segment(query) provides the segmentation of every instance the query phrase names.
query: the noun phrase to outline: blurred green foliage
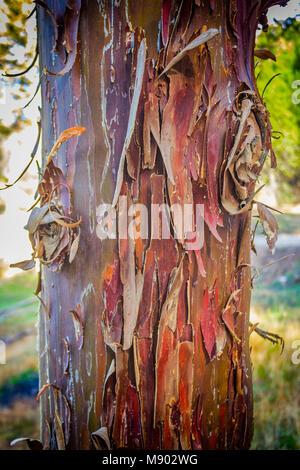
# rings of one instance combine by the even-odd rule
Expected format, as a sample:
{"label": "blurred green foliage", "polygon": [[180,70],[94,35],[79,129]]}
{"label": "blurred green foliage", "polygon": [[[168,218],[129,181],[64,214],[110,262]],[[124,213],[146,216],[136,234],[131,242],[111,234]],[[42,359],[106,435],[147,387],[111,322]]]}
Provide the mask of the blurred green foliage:
{"label": "blurred green foliage", "polygon": [[[281,196],[285,196],[286,202],[299,202],[300,194],[300,103],[296,105],[296,100],[300,98],[300,23],[295,19],[289,18],[283,22],[278,22],[277,26],[270,26],[267,33],[260,33],[257,39],[256,48],[270,50],[276,57],[276,62],[269,60],[262,60],[255,58],[257,82],[260,93],[264,93],[264,100],[270,113],[270,118],[273,130],[273,147],[277,158],[278,168],[276,175],[281,191]],[[280,73],[269,84],[265,90],[264,89],[271,78]]]}

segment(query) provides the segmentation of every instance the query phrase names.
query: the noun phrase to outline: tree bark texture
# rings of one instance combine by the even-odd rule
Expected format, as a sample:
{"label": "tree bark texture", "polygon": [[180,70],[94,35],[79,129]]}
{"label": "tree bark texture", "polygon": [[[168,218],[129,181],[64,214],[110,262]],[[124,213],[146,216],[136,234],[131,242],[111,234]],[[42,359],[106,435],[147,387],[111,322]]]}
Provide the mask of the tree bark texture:
{"label": "tree bark texture", "polygon": [[[250,445],[253,425],[251,365],[249,347],[249,311],[251,287],[250,249],[251,214],[256,182],[266,157],[271,151],[270,128],[267,111],[257,89],[254,71],[255,34],[259,22],[264,24],[267,8],[279,1],[255,0],[162,0],[125,1],[48,0],[37,3],[40,64],[42,83],[43,180],[40,186],[41,208],[51,197],[65,217],[81,223],[62,232],[65,242],[61,254],[42,266],[39,346],[42,438],[45,448],[212,449],[247,449]],[[153,204],[204,204],[204,246],[200,249],[188,250],[185,237],[175,237],[176,221],[170,239],[122,239],[119,234],[116,239],[100,240],[97,234],[97,207],[102,203],[114,203],[120,213],[120,196],[125,196],[128,204]],[[85,126],[86,132],[65,142],[47,165],[47,155],[62,131],[75,126]],[[80,236],[78,250],[73,262],[69,262],[70,241]]]}

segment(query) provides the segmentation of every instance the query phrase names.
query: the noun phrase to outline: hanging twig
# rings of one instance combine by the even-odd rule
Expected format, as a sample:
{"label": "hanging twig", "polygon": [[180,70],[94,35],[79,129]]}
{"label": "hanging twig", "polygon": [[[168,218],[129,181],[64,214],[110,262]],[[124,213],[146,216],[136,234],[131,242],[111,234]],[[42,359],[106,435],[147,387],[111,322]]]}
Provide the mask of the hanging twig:
{"label": "hanging twig", "polygon": [[35,206],[36,208],[36,205],[40,202],[41,198],[41,195],[34,203],[26,212],[30,212]]}
{"label": "hanging twig", "polygon": [[259,324],[253,325],[250,321],[249,324],[251,328],[252,331],[254,331],[260,336],[265,339],[269,341],[273,344],[280,344],[281,346],[281,355],[283,351],[285,343],[284,344],[284,339],[280,336],[274,333],[266,331],[261,329],[256,326]]}
{"label": "hanging twig", "polygon": [[281,73],[277,73],[279,74],[276,74],[269,80],[264,88],[263,92],[262,93],[262,99],[264,96],[264,94],[266,90],[269,85],[274,79],[275,78],[280,75],[281,75]]}
{"label": "hanging twig", "polygon": [[29,106],[36,96],[39,90],[41,83],[41,78],[40,78],[37,86],[33,96],[32,97],[28,103],[24,106],[23,105],[23,109],[24,109]]}
{"label": "hanging twig", "polygon": [[35,64],[38,56],[38,44],[36,47],[36,50],[34,58],[31,64],[23,71],[15,73],[8,73],[6,72],[2,74],[2,76],[7,77],[16,77],[21,76],[25,74],[34,67]]}
{"label": "hanging twig", "polygon": [[31,18],[36,11],[37,10],[36,6],[35,6],[28,16],[25,18],[25,22],[26,21]]}
{"label": "hanging twig", "polygon": [[6,184],[4,188],[0,188],[0,191],[3,190],[7,189],[15,185],[24,175],[27,171],[34,159],[36,155],[38,149],[41,132],[41,123],[40,121],[37,123],[38,127],[38,134],[36,142],[33,150],[31,154],[30,160],[26,167],[25,168],[19,176],[13,183],[7,184]]}
{"label": "hanging twig", "polygon": [[279,262],[289,258],[293,256],[295,256],[295,254],[290,254],[276,260],[269,263],[259,268],[256,268],[256,272],[255,273],[251,279],[251,282],[259,275],[262,270],[271,266]]}

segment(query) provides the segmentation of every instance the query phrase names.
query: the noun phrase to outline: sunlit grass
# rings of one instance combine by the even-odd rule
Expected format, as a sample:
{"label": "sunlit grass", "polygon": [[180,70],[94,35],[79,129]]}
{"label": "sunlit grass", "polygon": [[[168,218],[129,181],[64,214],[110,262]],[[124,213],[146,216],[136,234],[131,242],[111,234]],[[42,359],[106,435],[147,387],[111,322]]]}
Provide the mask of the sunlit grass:
{"label": "sunlit grass", "polygon": [[255,321],[260,321],[260,327],[282,336],[285,342],[285,348],[281,355],[281,347],[273,345],[256,334],[252,333],[250,343],[252,347],[251,356],[253,367],[254,415],[254,438],[252,444],[252,449],[300,449],[300,364],[292,364],[293,342],[300,339],[300,323],[296,318],[294,309],[288,309],[284,304],[285,315],[281,316],[278,307],[274,312],[272,309],[255,311],[253,316]]}

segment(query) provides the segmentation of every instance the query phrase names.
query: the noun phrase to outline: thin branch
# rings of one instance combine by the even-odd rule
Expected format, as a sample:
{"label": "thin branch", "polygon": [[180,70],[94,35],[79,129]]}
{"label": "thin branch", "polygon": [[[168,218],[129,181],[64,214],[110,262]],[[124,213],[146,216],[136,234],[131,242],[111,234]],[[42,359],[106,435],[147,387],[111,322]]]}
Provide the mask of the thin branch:
{"label": "thin branch", "polygon": [[[282,215],[283,215],[283,212],[264,203],[260,202],[260,204],[266,207],[271,210],[276,212]],[[256,203],[259,202],[255,200],[252,202]]]}
{"label": "thin branch", "polygon": [[283,351],[285,343],[284,344],[284,339],[280,336],[274,333],[266,331],[261,329],[256,326],[259,324],[253,325],[250,321],[249,324],[252,327],[251,330],[254,331],[260,336],[265,339],[269,341],[273,344],[280,344],[281,346],[281,355]]}
{"label": "thin branch", "polygon": [[25,18],[25,22],[26,21],[31,18],[36,11],[37,10],[36,6],[35,6],[28,16]]}
{"label": "thin branch", "polygon": [[266,90],[269,85],[277,76],[281,75],[281,73],[277,73],[279,74],[276,74],[269,80],[265,86],[263,91],[262,94],[262,99],[264,96],[264,94]]}
{"label": "thin branch", "polygon": [[29,101],[23,108],[24,109],[29,106],[36,96],[39,90],[41,83],[41,78],[40,78],[36,89],[33,96],[32,97]]}
{"label": "thin branch", "polygon": [[40,139],[41,131],[41,123],[40,121],[37,123],[38,127],[38,134],[36,142],[30,157],[30,161],[22,172],[13,183],[7,184],[6,184],[4,188],[0,188],[0,191],[3,190],[7,189],[15,185],[24,175],[27,171],[34,159],[36,155],[38,148]]}
{"label": "thin branch", "polygon": [[35,64],[38,57],[38,46],[36,46],[36,50],[34,58],[31,64],[23,71],[16,73],[8,73],[6,72],[2,74],[2,76],[7,77],[16,77],[21,76],[25,74],[33,68]]}

